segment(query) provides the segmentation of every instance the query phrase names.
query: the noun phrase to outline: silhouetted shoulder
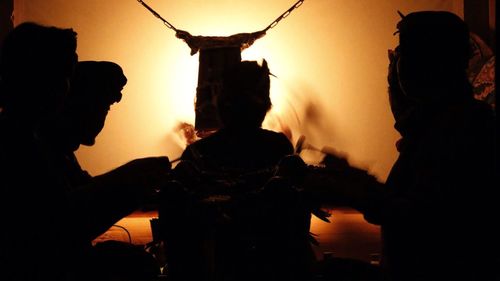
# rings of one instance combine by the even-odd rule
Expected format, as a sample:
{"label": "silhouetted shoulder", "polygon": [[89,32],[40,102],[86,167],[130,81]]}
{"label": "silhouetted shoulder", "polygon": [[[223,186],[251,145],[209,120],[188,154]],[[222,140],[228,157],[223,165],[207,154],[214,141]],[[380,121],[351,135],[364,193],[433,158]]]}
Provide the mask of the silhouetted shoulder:
{"label": "silhouetted shoulder", "polygon": [[434,124],[435,130],[447,135],[452,138],[463,140],[467,140],[486,141],[486,139],[493,139],[495,132],[495,118],[494,113],[491,107],[483,101],[479,101],[471,98],[469,101],[455,105],[451,105],[445,109],[441,113]]}
{"label": "silhouetted shoulder", "polygon": [[260,169],[275,165],[285,156],[293,153],[293,146],[284,134],[271,131],[259,128],[237,131],[222,129],[209,136],[194,143],[188,146],[182,155],[182,159],[192,161],[207,168],[216,167],[225,167],[237,169]]}
{"label": "silhouetted shoulder", "polygon": [[281,153],[288,155],[289,154],[293,154],[294,150],[293,146],[287,137],[282,133],[272,131],[263,129],[260,131],[262,135],[263,141],[275,144],[275,148],[279,149]]}

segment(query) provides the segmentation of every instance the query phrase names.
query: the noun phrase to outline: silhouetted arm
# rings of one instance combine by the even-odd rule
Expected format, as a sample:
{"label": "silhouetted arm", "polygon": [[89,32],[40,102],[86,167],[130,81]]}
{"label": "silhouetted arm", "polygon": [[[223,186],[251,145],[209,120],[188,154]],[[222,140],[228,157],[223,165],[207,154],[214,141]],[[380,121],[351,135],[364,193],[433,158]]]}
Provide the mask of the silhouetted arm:
{"label": "silhouetted arm", "polygon": [[170,164],[167,157],[161,157],[155,158],[151,157],[132,161],[114,170],[102,175],[94,177],[90,183],[75,189],[69,195],[70,204],[76,230],[81,239],[91,241],[96,238],[119,220],[128,215],[139,207],[145,198],[153,193],[155,188],[158,188],[168,181],[168,177],[170,170]]}

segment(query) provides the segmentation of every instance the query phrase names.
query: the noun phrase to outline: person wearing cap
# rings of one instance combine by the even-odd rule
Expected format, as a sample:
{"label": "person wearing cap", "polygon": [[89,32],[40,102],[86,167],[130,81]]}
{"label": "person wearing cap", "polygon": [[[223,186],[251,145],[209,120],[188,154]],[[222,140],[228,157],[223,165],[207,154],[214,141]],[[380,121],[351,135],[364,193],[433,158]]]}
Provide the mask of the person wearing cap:
{"label": "person wearing cap", "polygon": [[498,280],[498,257],[495,251],[498,237],[493,227],[497,203],[494,195],[495,165],[495,121],[493,113],[488,105],[474,99],[471,85],[467,79],[466,71],[470,54],[469,31],[464,21],[452,13],[440,11],[424,11],[407,14],[398,24],[399,44],[395,50],[389,52],[390,62],[388,79],[390,104],[396,122],[395,127],[402,137],[397,143],[399,155],[382,189],[356,190],[351,204],[364,214],[366,221],[381,225],[383,249],[381,264],[389,280]]}
{"label": "person wearing cap", "polygon": [[[82,169],[75,155],[76,150],[82,145],[91,146],[95,144],[95,139],[103,128],[111,106],[121,101],[122,95],[121,91],[128,81],[122,69],[117,63],[106,61],[79,61],[76,66],[71,82],[71,88],[59,119],[44,131],[51,140],[53,162],[62,174],[70,190],[75,190],[80,196],[88,199],[87,203],[73,212],[73,219],[83,226],[75,235],[81,243],[81,247],[76,251],[81,265],[85,265],[86,271],[80,274],[86,278],[93,279],[108,276],[122,280],[137,278],[141,280],[156,280],[160,268],[149,254],[135,246],[117,241],[104,241],[91,248],[91,242],[118,221],[140,207],[153,193],[152,189],[144,188],[145,183],[163,174],[167,182],[170,163],[166,166],[156,163],[161,159],[151,158],[137,159],[110,172],[94,177]],[[131,263],[127,268],[116,264],[114,260]],[[115,257],[111,260],[105,260],[104,257]],[[133,267],[134,259],[137,264]]]}

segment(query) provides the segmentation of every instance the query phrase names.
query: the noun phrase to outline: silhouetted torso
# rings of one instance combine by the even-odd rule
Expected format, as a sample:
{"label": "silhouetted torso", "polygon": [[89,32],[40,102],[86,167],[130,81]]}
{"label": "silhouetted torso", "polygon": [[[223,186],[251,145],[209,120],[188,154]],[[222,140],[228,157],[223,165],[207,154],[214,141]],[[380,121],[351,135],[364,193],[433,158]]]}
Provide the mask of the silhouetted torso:
{"label": "silhouetted torso", "polygon": [[[2,260],[9,269],[6,273],[6,280],[37,280],[46,276],[53,276],[55,281],[65,272],[60,270],[61,266],[66,266],[65,261],[71,248],[66,232],[69,227],[67,214],[68,208],[67,204],[66,191],[67,186],[52,165],[45,146],[31,131],[12,120],[6,120],[2,118],[0,122],[1,135],[0,140],[0,176],[2,183],[1,207],[2,223],[5,228],[3,232]],[[14,275],[9,277],[9,272]],[[26,270],[27,265],[30,269]]]}
{"label": "silhouetted torso", "polygon": [[[386,184],[388,191],[396,201],[388,202],[387,206],[393,204],[395,213],[382,215],[379,222],[382,226],[386,264],[390,267],[391,277],[395,280],[445,280],[441,278],[452,280],[475,280],[490,270],[494,260],[493,244],[495,240],[491,228],[494,218],[493,200],[495,156],[491,150],[494,146],[492,135],[494,131],[494,119],[488,107],[471,99],[463,103],[446,105],[433,112],[426,112],[427,116],[422,116],[421,123],[413,125],[413,130],[406,135],[400,146],[400,155],[391,172]],[[401,198],[403,206],[398,206],[397,198]]]}

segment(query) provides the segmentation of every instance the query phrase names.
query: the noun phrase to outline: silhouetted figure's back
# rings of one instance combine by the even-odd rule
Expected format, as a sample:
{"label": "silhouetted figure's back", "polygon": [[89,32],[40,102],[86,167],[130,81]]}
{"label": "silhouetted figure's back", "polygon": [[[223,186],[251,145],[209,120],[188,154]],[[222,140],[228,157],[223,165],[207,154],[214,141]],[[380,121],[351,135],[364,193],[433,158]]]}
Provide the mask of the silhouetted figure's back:
{"label": "silhouetted figure's back", "polygon": [[[276,166],[283,157],[293,153],[293,147],[284,134],[262,129],[261,125],[271,105],[269,94],[270,85],[269,70],[265,61],[261,67],[257,62],[243,61],[228,70],[223,76],[221,88],[214,100],[222,128],[208,136],[189,145],[182,155],[181,161],[172,173],[181,191],[171,198],[178,198],[163,203],[160,209],[160,219],[166,240],[166,252],[170,275],[175,280],[259,280],[263,278],[269,280],[290,279],[292,274],[308,266],[296,263],[295,255],[303,257],[303,252],[294,251],[308,243],[309,213],[298,207],[292,212],[288,211],[296,203],[285,196],[276,200],[263,191]],[[278,237],[284,229],[288,229],[282,242]],[[294,212],[299,213],[305,220],[298,220]],[[291,243],[298,238],[302,243]],[[295,264],[297,271],[290,270]],[[299,280],[304,276],[293,276]],[[283,193],[289,191],[285,186]]]}
{"label": "silhouetted figure's back", "polygon": [[211,170],[225,170],[228,172],[234,171],[235,172],[256,171],[260,169],[265,169],[276,165],[283,156],[293,153],[292,146],[286,137],[282,134],[258,128],[236,129],[223,128],[207,137],[198,141],[187,148],[182,157],[183,160],[189,160],[201,164],[204,169]]}

